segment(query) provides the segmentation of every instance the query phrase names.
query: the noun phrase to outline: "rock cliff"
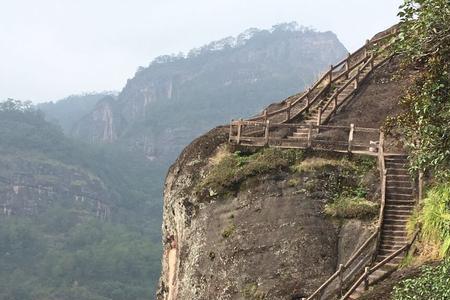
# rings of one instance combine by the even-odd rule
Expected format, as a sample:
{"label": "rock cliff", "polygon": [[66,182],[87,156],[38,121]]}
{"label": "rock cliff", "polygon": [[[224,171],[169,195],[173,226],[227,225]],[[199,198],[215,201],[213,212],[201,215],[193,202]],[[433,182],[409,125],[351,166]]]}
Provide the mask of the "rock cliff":
{"label": "rock cliff", "polygon": [[[333,163],[341,161],[339,157],[326,158],[327,163],[296,174],[285,167],[251,176],[224,193],[209,189],[205,191],[198,187],[211,171],[212,165],[230,150],[223,150],[227,135],[226,128],[217,128],[195,141],[186,148],[170,170],[166,180],[165,193],[163,234],[165,238],[165,251],[163,259],[163,271],[158,299],[298,299],[310,293],[336,269],[339,263],[345,261],[368,236],[374,228],[370,220],[337,220],[323,215],[324,207],[343,186],[351,185],[352,175],[347,174],[348,170]],[[304,161],[314,164],[316,158],[310,157]],[[376,189],[371,196],[376,199]],[[372,177],[370,181],[377,181]]]}
{"label": "rock cliff", "polygon": [[[368,236],[373,228],[370,218],[334,218],[324,213],[326,206],[340,196],[342,185],[347,191],[355,188],[355,171],[348,170],[337,162],[347,159],[351,161],[358,158],[345,158],[316,152],[303,154],[302,160],[313,166],[296,169],[297,162],[279,163],[280,156],[286,155],[282,150],[278,155],[257,164],[256,169],[248,170],[249,159],[245,153],[248,149],[226,149],[228,129],[220,126],[197,139],[185,148],[168,173],[164,193],[164,209],[163,238],[165,250],[162,262],[163,268],[157,300],[190,299],[300,299],[314,291],[327,278],[336,271],[338,265],[346,260]],[[395,115],[401,110],[397,103],[404,90],[416,72],[411,69],[400,71],[398,57],[394,57],[376,71],[363,83],[354,99],[346,105],[330,120],[331,124],[347,126],[351,123],[368,127],[381,127],[388,116]],[[377,178],[370,176],[370,170],[366,170],[358,178],[370,178],[365,181],[366,196],[375,203],[379,201]],[[219,163],[221,170],[217,170],[218,162],[226,160],[230,156],[235,158],[234,162],[228,165]],[[246,170],[245,175],[230,171],[227,167]],[[224,176],[218,181],[211,180],[210,176]],[[314,164],[315,160],[326,160],[325,164]]]}

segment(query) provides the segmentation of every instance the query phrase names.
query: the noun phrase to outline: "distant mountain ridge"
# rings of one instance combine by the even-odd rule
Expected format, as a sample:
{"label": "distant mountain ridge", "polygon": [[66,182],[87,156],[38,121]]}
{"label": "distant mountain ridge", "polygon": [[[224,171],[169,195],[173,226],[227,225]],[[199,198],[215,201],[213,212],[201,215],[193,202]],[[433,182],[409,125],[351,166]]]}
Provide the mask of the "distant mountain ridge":
{"label": "distant mountain ridge", "polygon": [[129,80],[118,96],[99,101],[92,111],[75,124],[71,133],[76,137],[92,143],[120,143],[135,151],[142,152],[148,159],[164,161],[174,159],[181,149],[196,136],[217,125],[229,122],[231,118],[238,116],[247,117],[268,104],[302,90],[330,65],[346,55],[347,51],[333,32],[318,32],[311,29],[299,26],[295,23],[288,23],[275,26],[268,30],[250,29],[235,38],[229,37],[192,50],[186,55],[157,57],[147,68],[140,67],[133,78]]}
{"label": "distant mountain ridge", "polygon": [[76,123],[83,117],[92,111],[100,100],[106,97],[116,97],[118,93],[110,91],[106,91],[102,92],[95,92],[76,95],[72,95],[60,100],[41,103],[37,104],[36,108],[44,112],[48,121],[59,124],[65,133],[70,134],[75,123]]}

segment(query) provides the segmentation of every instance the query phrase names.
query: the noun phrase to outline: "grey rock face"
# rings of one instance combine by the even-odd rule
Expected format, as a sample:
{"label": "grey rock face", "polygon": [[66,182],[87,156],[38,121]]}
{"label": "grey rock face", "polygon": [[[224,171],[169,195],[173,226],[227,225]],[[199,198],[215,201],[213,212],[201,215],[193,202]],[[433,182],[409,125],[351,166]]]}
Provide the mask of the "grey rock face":
{"label": "grey rock face", "polygon": [[289,174],[281,172],[255,177],[242,186],[236,194],[226,197],[217,197],[207,201],[195,192],[195,187],[209,167],[208,162],[218,145],[226,140],[226,128],[218,128],[198,139],[186,148],[170,170],[166,179],[163,232],[165,239],[165,251],[163,257],[163,269],[158,296],[158,300],[189,299],[298,299],[311,293],[337,269],[339,263],[347,259],[371,232],[371,223],[356,221],[340,223],[324,216],[323,208],[326,201],[319,195],[309,196],[302,192],[302,187],[288,185]]}

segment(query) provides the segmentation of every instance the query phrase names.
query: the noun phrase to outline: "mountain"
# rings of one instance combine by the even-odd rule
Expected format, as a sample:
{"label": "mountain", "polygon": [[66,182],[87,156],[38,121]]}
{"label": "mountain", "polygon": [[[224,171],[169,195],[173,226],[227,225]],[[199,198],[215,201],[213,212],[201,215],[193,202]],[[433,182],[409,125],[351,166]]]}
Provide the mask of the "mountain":
{"label": "mountain", "polygon": [[81,95],[73,95],[63,99],[52,102],[48,102],[37,104],[36,108],[44,112],[47,119],[48,120],[61,126],[65,133],[70,133],[75,123],[93,110],[98,101],[106,97],[114,97],[114,92],[103,92],[101,93],[89,93]]}
{"label": "mountain", "polygon": [[315,32],[292,23],[275,26],[269,30],[251,29],[235,38],[227,38],[193,50],[186,55],[158,57],[147,67],[141,67],[118,95],[103,93],[72,96],[57,102],[40,104],[36,110],[20,102],[10,100],[3,103],[0,112],[0,287],[0,299],[53,299],[126,300],[151,298],[161,269],[160,263],[161,253],[162,190],[167,169],[183,147],[195,137],[217,124],[228,122],[233,117],[245,117],[259,110],[267,104],[296,92],[309,84],[329,65],[345,55],[346,50],[332,32]]}
{"label": "mountain", "polygon": [[117,143],[144,154],[149,160],[172,161],[182,148],[195,137],[214,126],[228,122],[233,118],[249,116],[275,100],[284,98],[305,88],[325,70],[347,54],[346,49],[332,32],[319,32],[299,26],[294,22],[275,26],[269,30],[249,29],[235,38],[230,37],[190,51],[187,55],[157,57],[148,67],[141,67],[116,98],[109,98],[98,102],[94,110],[79,121],[74,127],[72,135],[88,142]]}
{"label": "mountain", "polygon": [[147,172],[148,168],[129,155],[126,162],[118,158],[126,155],[115,150],[92,146],[67,138],[59,127],[46,121],[42,113],[19,101],[9,100],[0,104],[0,299],[40,300],[49,299],[149,299],[155,289],[149,282],[156,282],[160,251],[160,210],[159,195],[145,186],[148,181],[159,181]]}

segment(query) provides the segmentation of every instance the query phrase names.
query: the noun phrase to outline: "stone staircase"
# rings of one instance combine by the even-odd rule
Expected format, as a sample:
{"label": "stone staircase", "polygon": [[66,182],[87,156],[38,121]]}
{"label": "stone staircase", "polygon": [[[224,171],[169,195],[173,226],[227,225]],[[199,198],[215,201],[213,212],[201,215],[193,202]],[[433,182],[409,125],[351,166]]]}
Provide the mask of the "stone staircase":
{"label": "stone staircase", "polygon": [[[372,70],[369,65],[367,66],[358,73],[357,69],[348,76],[339,82],[335,83],[333,88],[329,91],[324,99],[311,107],[307,113],[305,113],[299,124],[310,125],[308,124],[319,125],[319,109],[322,110],[321,115],[321,124],[324,124],[323,120],[328,120],[335,111],[339,107],[345,102],[350,100],[349,98],[357,89],[359,86],[349,82],[354,75],[358,75],[358,82],[364,81]],[[299,128],[288,137],[289,139],[298,140],[306,142],[309,133],[309,129],[305,127],[306,128]],[[328,105],[325,109],[323,109],[328,102],[332,101],[334,91],[338,90],[345,86],[345,87],[337,96],[337,100],[335,105],[333,104]],[[382,58],[375,58],[374,62],[375,66],[385,59],[381,57]],[[361,66],[365,65],[361,62]]]}
{"label": "stone staircase", "polygon": [[[385,157],[386,168],[387,172],[386,178],[386,201],[384,213],[383,224],[381,230],[381,237],[376,258],[374,265],[384,260],[396,251],[404,246],[408,243],[406,223],[408,219],[411,215],[415,206],[415,201],[413,193],[413,186],[407,168],[407,157],[404,155],[390,155]],[[399,265],[405,254],[401,253],[389,262],[369,276],[369,286],[383,279]],[[358,299],[364,292],[364,284],[361,284],[350,297],[349,299]]]}

